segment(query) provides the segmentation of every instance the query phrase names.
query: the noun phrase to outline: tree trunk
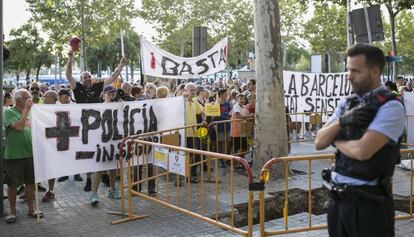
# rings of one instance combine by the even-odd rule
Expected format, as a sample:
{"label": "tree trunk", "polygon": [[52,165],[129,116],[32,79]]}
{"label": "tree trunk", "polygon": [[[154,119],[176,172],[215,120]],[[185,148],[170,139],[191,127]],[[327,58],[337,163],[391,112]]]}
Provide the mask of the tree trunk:
{"label": "tree trunk", "polygon": [[28,86],[30,83],[30,71],[32,70],[28,69],[26,71],[26,85]]}
{"label": "tree trunk", "polygon": [[36,73],[36,82],[40,81],[37,79],[39,79],[39,75],[41,67],[41,65],[38,65]]}
{"label": "tree trunk", "polygon": [[[394,12],[392,8],[392,6],[386,5],[387,7],[390,19],[390,28],[392,47],[392,51],[393,51],[395,56],[397,56],[397,49],[396,38],[395,19],[396,14]],[[398,69],[397,68],[397,62],[392,62],[392,80],[395,82],[397,74]]]}
{"label": "tree trunk", "polygon": [[131,78],[131,83],[134,83],[134,65],[132,61],[130,64]]}
{"label": "tree trunk", "polygon": [[[282,49],[280,29],[279,1],[273,0],[254,0],[254,7],[255,50],[257,59],[256,70],[256,94],[255,137],[253,171],[258,175],[265,162],[275,157],[285,156],[288,154],[286,121],[285,112],[284,99],[282,58]],[[279,177],[283,174],[283,166],[275,167],[271,171],[271,177]]]}

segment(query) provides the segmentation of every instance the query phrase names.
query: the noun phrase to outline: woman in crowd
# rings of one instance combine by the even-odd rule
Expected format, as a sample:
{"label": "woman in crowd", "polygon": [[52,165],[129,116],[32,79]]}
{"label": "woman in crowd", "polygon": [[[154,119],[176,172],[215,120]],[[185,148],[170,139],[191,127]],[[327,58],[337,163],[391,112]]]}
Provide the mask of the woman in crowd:
{"label": "woman in crowd", "polygon": [[[101,181],[103,173],[107,171],[100,171],[94,173],[92,179],[92,193],[90,199],[90,203],[91,205],[95,205],[99,202],[97,193],[98,191],[99,185]],[[110,189],[108,193],[108,197],[115,199],[119,199],[121,198],[120,191],[116,189],[115,184],[116,186],[116,182],[117,170],[115,169],[111,170],[109,170],[109,177]],[[106,86],[104,89],[103,93],[104,99],[104,103],[111,103],[112,100],[116,92],[115,88],[111,86]]]}

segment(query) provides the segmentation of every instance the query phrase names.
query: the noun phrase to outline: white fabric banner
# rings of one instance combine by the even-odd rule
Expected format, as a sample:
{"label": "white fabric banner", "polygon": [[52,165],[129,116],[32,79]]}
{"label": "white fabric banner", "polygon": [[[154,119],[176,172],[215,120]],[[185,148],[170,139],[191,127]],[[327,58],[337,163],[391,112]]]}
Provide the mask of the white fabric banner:
{"label": "white fabric banner", "polygon": [[227,43],[227,37],[222,40],[206,52],[196,57],[186,58],[177,56],[157,47],[143,37],[141,37],[141,58],[143,74],[156,77],[163,78],[182,79],[199,77],[200,76],[205,76],[219,72],[226,69],[228,48]]}
{"label": "white fabric banner", "polygon": [[[33,105],[31,112],[32,139],[36,182],[45,181],[52,178],[83,173],[99,171],[117,168],[117,159],[119,159],[119,147],[123,137],[131,135],[176,128],[185,126],[185,102],[183,97],[173,97],[162,99],[116,103],[90,104],[77,104]],[[143,149],[136,149],[135,154],[141,155]],[[158,142],[159,138],[155,136],[153,142]]]}
{"label": "white fabric banner", "polygon": [[346,73],[303,73],[299,72],[283,71],[285,100],[285,104],[288,108],[290,113],[309,112],[317,112],[326,111],[331,112],[335,110],[340,100],[344,98],[351,93],[351,87]]}

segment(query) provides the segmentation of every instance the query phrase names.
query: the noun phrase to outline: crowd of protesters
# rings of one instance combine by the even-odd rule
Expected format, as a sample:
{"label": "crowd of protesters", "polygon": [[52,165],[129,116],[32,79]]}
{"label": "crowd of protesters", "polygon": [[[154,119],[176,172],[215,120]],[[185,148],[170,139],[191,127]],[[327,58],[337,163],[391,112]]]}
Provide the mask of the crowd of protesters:
{"label": "crowd of protesters", "polygon": [[[180,83],[175,89],[162,85],[147,82],[142,85],[123,82],[118,89],[115,83],[127,61],[125,57],[121,59],[119,65],[110,77],[103,79],[92,79],[92,75],[88,71],[82,72],[78,81],[72,76],[72,67],[74,54],[71,50],[68,55],[68,61],[66,74],[69,84],[65,85],[51,85],[34,82],[24,88],[15,88],[11,91],[3,91],[4,123],[4,138],[5,182],[8,187],[8,192],[4,197],[9,199],[10,209],[10,215],[6,217],[6,223],[14,223],[16,219],[16,204],[17,194],[22,201],[27,201],[29,216],[35,217],[38,213],[42,217],[40,210],[34,210],[33,205],[34,179],[33,154],[31,141],[30,110],[33,104],[103,103],[113,103],[125,101],[136,101],[183,96],[186,101],[186,125],[204,124],[207,128],[209,123],[232,119],[236,121],[216,125],[215,129],[210,129],[210,137],[214,142],[213,150],[223,153],[229,153],[229,147],[233,147],[233,152],[239,152],[246,151],[248,139],[252,139],[252,130],[248,131],[247,127],[254,125],[243,123],[239,119],[249,119],[253,121],[255,110],[255,80],[251,79],[244,83],[233,81],[227,84],[220,81],[209,83],[202,81]],[[117,170],[111,170],[86,174],[86,180],[84,191],[92,193],[89,200],[92,205],[96,205],[99,201],[97,192],[101,181],[110,187],[108,194],[109,198],[120,199],[120,193],[116,186]],[[45,192],[42,198],[43,203],[51,201],[55,198],[54,188],[55,180],[48,180],[48,189],[38,185],[39,191]],[[208,103],[218,103],[221,116],[205,116],[204,107]],[[187,147],[201,149],[206,146],[191,137],[197,137],[194,133],[187,133]],[[193,167],[191,171],[190,183],[198,183],[197,171],[198,167]],[[148,187],[149,195],[156,196],[155,183],[150,181]],[[75,174],[74,181],[83,181],[81,174]],[[70,178],[66,176],[57,178],[57,182],[62,182]],[[140,184],[138,190],[142,191]],[[151,171],[152,167],[147,167]]]}

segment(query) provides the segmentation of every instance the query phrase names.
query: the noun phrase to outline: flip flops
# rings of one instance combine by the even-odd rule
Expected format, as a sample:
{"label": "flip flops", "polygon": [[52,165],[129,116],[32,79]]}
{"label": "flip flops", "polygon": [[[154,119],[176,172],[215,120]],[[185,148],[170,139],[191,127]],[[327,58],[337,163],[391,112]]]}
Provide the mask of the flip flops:
{"label": "flip flops", "polygon": [[6,217],[5,222],[5,223],[10,224],[12,224],[16,222],[16,216],[14,215],[10,215]]}
{"label": "flip flops", "polygon": [[37,218],[37,214],[39,213],[39,217],[42,218],[45,216],[43,214],[40,210],[38,211],[35,210],[33,213],[29,213],[28,216],[33,218]]}

